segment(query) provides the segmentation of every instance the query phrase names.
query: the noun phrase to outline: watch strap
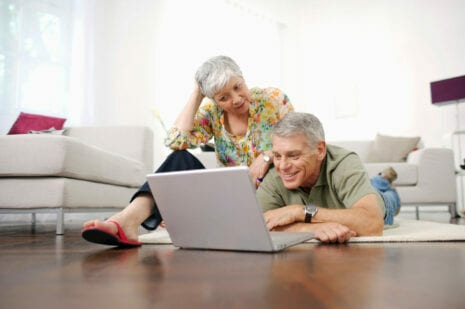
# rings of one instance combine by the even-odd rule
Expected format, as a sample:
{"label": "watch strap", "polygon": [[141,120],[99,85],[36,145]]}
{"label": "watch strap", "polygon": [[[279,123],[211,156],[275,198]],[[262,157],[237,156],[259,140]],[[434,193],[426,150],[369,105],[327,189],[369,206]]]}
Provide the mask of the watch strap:
{"label": "watch strap", "polygon": [[304,222],[307,223],[311,223],[312,215],[310,212],[305,211],[305,218]]}
{"label": "watch strap", "polygon": [[307,223],[311,223],[312,219],[315,215],[317,213],[318,209],[314,204],[311,203],[304,206],[305,217],[304,222]]}

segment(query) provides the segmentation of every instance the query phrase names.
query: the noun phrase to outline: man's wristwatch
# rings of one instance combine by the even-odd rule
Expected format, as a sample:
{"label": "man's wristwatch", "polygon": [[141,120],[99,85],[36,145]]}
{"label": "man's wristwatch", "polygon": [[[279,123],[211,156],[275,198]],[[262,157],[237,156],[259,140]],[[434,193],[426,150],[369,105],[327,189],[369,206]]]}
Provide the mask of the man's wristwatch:
{"label": "man's wristwatch", "polygon": [[304,206],[305,219],[304,222],[306,223],[310,223],[312,219],[316,214],[318,210],[318,208],[313,204],[308,204]]}

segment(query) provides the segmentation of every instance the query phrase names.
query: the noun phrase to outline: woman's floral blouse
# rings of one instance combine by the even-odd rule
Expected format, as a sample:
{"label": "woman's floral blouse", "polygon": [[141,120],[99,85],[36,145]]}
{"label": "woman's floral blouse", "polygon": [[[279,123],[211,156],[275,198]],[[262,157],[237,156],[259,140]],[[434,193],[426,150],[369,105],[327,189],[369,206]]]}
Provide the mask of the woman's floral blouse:
{"label": "woman's floral blouse", "polygon": [[194,126],[192,131],[188,132],[182,132],[176,128],[172,128],[168,133],[164,144],[174,150],[183,150],[189,148],[193,148],[206,143],[212,138],[214,138],[215,147],[218,164],[220,166],[230,166],[245,165],[249,166],[253,161],[257,157],[264,151],[271,149],[271,141],[270,130],[274,124],[290,111],[293,111],[293,107],[285,93],[278,89],[274,88],[251,88],[252,102],[249,108],[248,130],[245,136],[239,136],[233,135],[226,131],[224,124],[224,111],[210,99],[206,98],[199,109],[194,119]]}

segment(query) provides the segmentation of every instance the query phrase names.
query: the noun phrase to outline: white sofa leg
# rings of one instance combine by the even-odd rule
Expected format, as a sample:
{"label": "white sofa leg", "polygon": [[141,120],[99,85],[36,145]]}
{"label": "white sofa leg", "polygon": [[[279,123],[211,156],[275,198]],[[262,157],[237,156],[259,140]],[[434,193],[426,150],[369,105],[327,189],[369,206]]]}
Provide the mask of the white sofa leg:
{"label": "white sofa leg", "polygon": [[449,205],[449,211],[451,215],[451,218],[459,218],[460,216],[458,214],[457,210],[456,203],[453,203]]}
{"label": "white sofa leg", "polygon": [[56,234],[59,235],[63,235],[64,233],[64,213],[63,208],[58,208],[57,211],[56,228]]}

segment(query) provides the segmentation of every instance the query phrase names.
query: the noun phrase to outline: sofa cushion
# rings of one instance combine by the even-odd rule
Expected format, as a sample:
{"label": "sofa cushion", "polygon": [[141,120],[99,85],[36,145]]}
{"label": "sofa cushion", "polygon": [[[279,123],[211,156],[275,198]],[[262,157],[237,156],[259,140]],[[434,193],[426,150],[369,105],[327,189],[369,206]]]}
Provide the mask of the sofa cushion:
{"label": "sofa cushion", "polygon": [[52,128],[56,130],[62,130],[63,126],[66,119],[62,118],[48,116],[42,115],[25,113],[21,112],[17,119],[14,123],[8,134],[27,134],[30,130],[35,131],[47,130]]}
{"label": "sofa cushion", "polygon": [[379,173],[385,168],[391,166],[397,172],[398,178],[394,182],[395,185],[400,186],[415,186],[418,182],[418,165],[414,164],[404,163],[389,162],[387,163],[365,163],[364,166],[367,171],[370,178],[375,176]]}
{"label": "sofa cushion", "polygon": [[410,152],[416,149],[418,144],[420,140],[420,137],[399,137],[389,136],[377,134],[372,151],[368,154],[367,162],[405,162],[407,157]]}
{"label": "sofa cushion", "polygon": [[47,135],[14,135],[0,136],[0,177],[30,177],[57,176],[132,187],[138,187],[145,181],[146,169],[143,163],[133,159],[116,154],[82,142],[75,138],[65,136]]}

